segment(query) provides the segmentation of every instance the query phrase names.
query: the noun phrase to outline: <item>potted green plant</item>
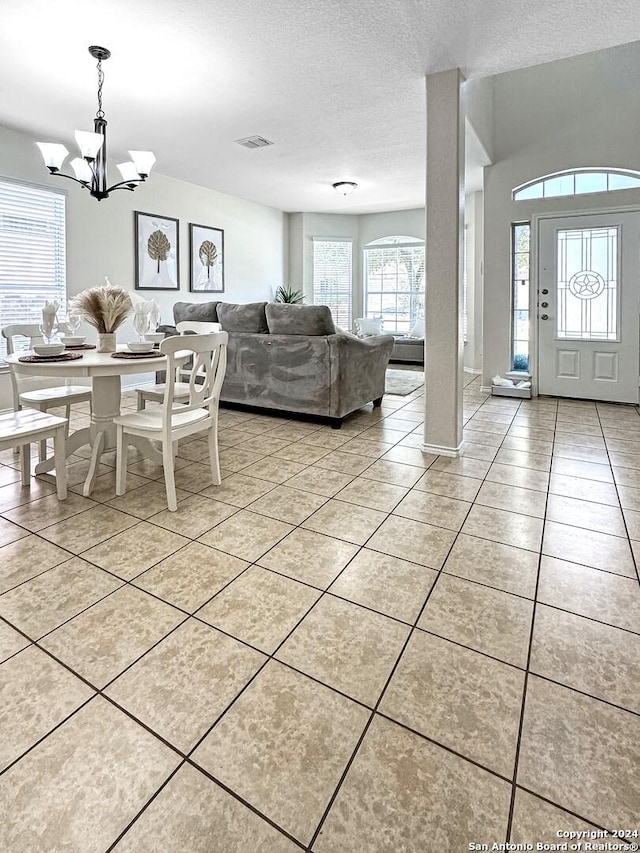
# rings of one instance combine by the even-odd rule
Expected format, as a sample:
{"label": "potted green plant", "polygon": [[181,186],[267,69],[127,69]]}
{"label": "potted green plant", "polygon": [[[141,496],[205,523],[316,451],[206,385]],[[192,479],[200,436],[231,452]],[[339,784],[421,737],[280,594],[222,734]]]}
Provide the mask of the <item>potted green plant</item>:
{"label": "potted green plant", "polygon": [[279,303],[302,304],[305,298],[303,293],[301,290],[295,289],[290,285],[283,285],[278,287],[275,293],[274,301]]}

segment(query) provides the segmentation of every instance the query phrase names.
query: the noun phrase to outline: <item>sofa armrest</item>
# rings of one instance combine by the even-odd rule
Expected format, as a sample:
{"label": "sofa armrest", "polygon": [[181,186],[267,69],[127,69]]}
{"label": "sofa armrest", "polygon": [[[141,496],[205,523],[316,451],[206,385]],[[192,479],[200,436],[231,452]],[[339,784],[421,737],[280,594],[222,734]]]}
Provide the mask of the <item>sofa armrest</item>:
{"label": "sofa armrest", "polygon": [[380,399],[385,392],[385,374],[394,344],[393,335],[382,335],[359,338],[349,335],[334,334],[328,337],[331,355],[332,373],[332,417],[341,418],[370,402]]}
{"label": "sofa armrest", "polygon": [[155,330],[159,333],[164,333],[165,337],[174,336],[179,335],[176,327],[172,325],[167,324],[163,324],[156,327],[158,328]]}

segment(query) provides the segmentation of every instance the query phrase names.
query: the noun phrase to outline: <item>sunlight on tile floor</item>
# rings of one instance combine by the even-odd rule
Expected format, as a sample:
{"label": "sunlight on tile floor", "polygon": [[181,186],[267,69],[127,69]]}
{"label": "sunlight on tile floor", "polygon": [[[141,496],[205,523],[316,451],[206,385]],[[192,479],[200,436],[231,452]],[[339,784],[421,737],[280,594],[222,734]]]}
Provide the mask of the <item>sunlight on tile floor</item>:
{"label": "sunlight on tile floor", "polygon": [[[205,443],[198,438],[180,447],[177,461],[178,513],[167,513],[161,469],[131,452],[126,496],[114,496],[114,454],[105,455],[91,500],[81,496],[88,454],[71,457],[69,501],[58,503],[52,485],[36,479],[29,490],[20,486],[17,456],[0,453],[0,850],[10,853],[77,852],[162,853],[457,853],[481,843],[558,843],[557,830],[636,829],[640,806],[640,590],[636,565],[640,552],[640,419],[637,408],[548,399],[521,401],[486,397],[471,376],[465,390],[465,456],[457,461],[421,452],[423,404],[421,390],[354,414],[339,432],[317,423],[224,410],[220,422],[222,486],[211,485]],[[86,404],[73,412],[74,429],[89,422]]]}

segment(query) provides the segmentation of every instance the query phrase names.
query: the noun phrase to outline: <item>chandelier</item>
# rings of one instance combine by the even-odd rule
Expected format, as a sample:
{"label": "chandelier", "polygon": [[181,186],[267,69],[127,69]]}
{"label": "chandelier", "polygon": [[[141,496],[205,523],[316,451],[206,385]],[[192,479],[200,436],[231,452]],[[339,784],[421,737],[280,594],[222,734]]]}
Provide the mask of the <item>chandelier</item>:
{"label": "chandelier", "polygon": [[102,91],[104,80],[102,62],[110,57],[111,53],[108,49],[98,46],[89,46],[89,53],[97,60],[98,82],[97,96],[98,108],[94,121],[94,132],[75,130],[75,136],[81,155],[69,161],[76,177],[64,173],[60,170],[69,152],[63,144],[37,142],[43,157],[44,162],[50,173],[78,182],[89,191],[90,195],[99,201],[108,197],[111,192],[117,189],[127,189],[133,191],[138,184],[145,181],[156,159],[151,151],[129,151],[132,160],[117,165],[123,179],[108,188],[106,133],[107,124],[102,106]]}

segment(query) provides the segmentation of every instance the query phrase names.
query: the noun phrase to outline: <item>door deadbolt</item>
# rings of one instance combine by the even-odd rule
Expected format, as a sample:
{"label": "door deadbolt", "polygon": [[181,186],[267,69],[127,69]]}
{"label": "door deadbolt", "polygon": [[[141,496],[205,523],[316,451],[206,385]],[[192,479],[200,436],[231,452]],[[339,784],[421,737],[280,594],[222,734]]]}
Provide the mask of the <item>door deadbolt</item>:
{"label": "door deadbolt", "polygon": [[546,314],[542,314],[540,318],[542,320],[548,320],[548,315]]}
{"label": "door deadbolt", "polygon": [[542,289],[541,293],[544,295],[548,294],[548,289],[544,288],[546,289]]}

